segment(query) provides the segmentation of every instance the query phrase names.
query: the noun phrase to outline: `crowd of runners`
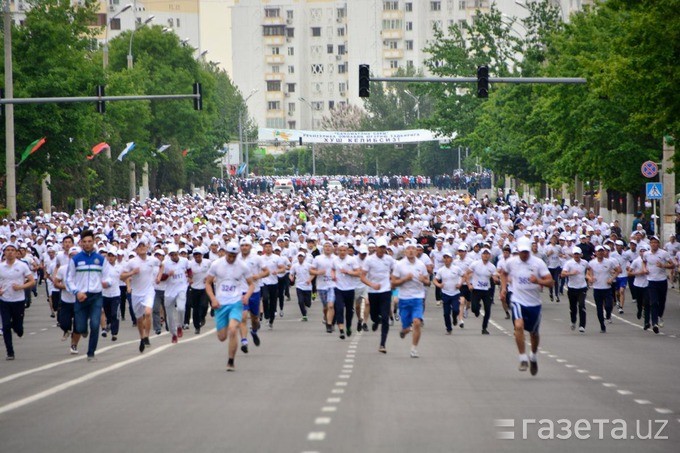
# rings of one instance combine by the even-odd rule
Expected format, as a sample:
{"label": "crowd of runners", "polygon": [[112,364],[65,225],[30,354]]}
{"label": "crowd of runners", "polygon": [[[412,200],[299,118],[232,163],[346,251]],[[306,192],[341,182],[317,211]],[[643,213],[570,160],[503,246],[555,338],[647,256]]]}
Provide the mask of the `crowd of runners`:
{"label": "crowd of runners", "polygon": [[[173,344],[192,330],[197,335],[213,317],[219,341],[228,341],[228,371],[234,370],[235,354],[261,344],[260,329],[273,329],[278,318],[293,315],[306,322],[313,303],[323,309],[322,330],[343,340],[359,332],[379,331],[378,352],[386,353],[389,328],[400,321],[399,337],[411,336],[410,356],[417,359],[425,308],[440,310],[446,335],[470,325],[469,316],[482,317],[481,335],[487,335],[494,304],[500,304],[500,316],[513,321],[518,349],[519,369],[536,375],[542,300],[561,302],[566,295],[572,330],[586,334],[586,294],[591,288],[599,332],[606,333],[615,309],[621,315],[630,308],[645,329],[658,333],[663,323],[669,275],[674,282],[680,247],[673,235],[663,246],[657,236],[649,237],[640,223],[633,232],[623,232],[617,221],[607,223],[581,206],[564,206],[556,200],[522,200],[515,194],[494,199],[472,197],[467,193],[408,190],[328,190],[308,188],[291,194],[245,193],[153,199],[83,212],[42,214],[1,222],[0,240],[4,258],[0,264],[0,312],[7,360],[15,359],[14,336],[22,337],[24,310],[43,310],[56,321],[69,353],[78,355],[81,338],[87,338],[87,360],[93,360],[101,338],[117,341],[121,322],[128,320],[139,330],[139,353],[151,346],[151,335],[168,331]],[[46,291],[48,306],[34,302],[40,291]],[[293,288],[297,306],[288,306]],[[529,333],[531,348],[525,348],[525,332]],[[435,299],[426,304],[428,293]]]}

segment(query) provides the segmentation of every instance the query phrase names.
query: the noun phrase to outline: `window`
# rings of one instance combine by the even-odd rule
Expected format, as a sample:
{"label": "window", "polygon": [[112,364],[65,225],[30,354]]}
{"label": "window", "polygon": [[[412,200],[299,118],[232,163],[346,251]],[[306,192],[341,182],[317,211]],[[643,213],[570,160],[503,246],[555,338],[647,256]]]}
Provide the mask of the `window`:
{"label": "window", "polygon": [[406,65],[407,68],[412,68],[414,67],[414,63],[413,60],[407,60]]}
{"label": "window", "polygon": [[338,89],[342,96],[347,90],[347,83],[345,82],[340,82],[338,85]]}
{"label": "window", "polygon": [[407,22],[406,23],[406,31],[412,31],[413,29],[413,22],[409,22],[411,21]]}
{"label": "window", "polygon": [[466,25],[467,24],[465,20],[460,20],[459,19],[458,24],[459,29],[464,30]]}
{"label": "window", "polygon": [[343,74],[347,73],[347,63],[343,63],[338,65],[338,72],[339,74]]}
{"label": "window", "polygon": [[396,60],[390,60],[389,63],[389,65],[391,69],[395,69],[398,68],[398,61]]}
{"label": "window", "polygon": [[405,11],[408,12],[412,12],[413,10],[413,3],[411,2],[406,2],[405,5]]}
{"label": "window", "polygon": [[322,10],[319,8],[314,8],[310,10],[311,21],[320,21],[322,17]]}
{"label": "window", "polygon": [[317,45],[315,46],[311,46],[310,52],[311,50],[311,55],[316,56],[321,56],[322,48],[322,46]]}
{"label": "window", "polygon": [[398,10],[399,8],[399,3],[400,2],[391,0],[389,1],[383,1],[383,10],[385,11]]}
{"label": "window", "polygon": [[339,27],[337,30],[337,36],[340,37],[344,37],[345,35],[345,28],[343,27]]}
{"label": "window", "polygon": [[179,28],[180,28],[180,18],[176,18],[176,27]]}
{"label": "window", "polygon": [[409,40],[405,41],[405,46],[406,50],[413,50],[413,40]]}
{"label": "window", "polygon": [[458,3],[459,9],[459,10],[463,10],[466,9],[466,1],[464,0],[459,0],[459,5]]}
{"label": "window", "polygon": [[430,10],[433,11],[441,11],[441,1],[431,1],[430,4]]}
{"label": "window", "polygon": [[430,22],[430,29],[435,30],[433,29],[441,30],[442,26],[442,21],[438,20],[433,20],[431,21]]}
{"label": "window", "polygon": [[121,30],[121,19],[119,18],[115,18],[110,20],[110,29],[113,30]]}
{"label": "window", "polygon": [[284,127],[286,121],[282,118],[267,118],[266,123],[266,127],[269,128],[279,129]]}
{"label": "window", "polygon": [[321,35],[321,27],[312,27],[311,29],[311,33],[313,37],[320,37]]}
{"label": "window", "polygon": [[[173,26],[174,28],[174,20],[173,18],[169,18],[167,21],[168,23],[168,27],[172,28]],[[117,19],[119,22],[120,24],[120,19],[117,18]]]}
{"label": "window", "polygon": [[263,26],[263,36],[284,36],[285,32],[285,26],[265,26],[267,25]]}
{"label": "window", "polygon": [[279,55],[280,53],[280,48],[278,47],[272,47],[272,55]]}
{"label": "window", "polygon": [[287,53],[289,56],[293,56],[294,54],[294,48],[292,47],[288,47],[287,52]]}
{"label": "window", "polygon": [[279,81],[267,81],[267,91],[281,91],[281,82]]}
{"label": "window", "polygon": [[296,108],[296,104],[294,102],[290,102],[289,104],[288,102],[288,112],[292,113],[295,112]]}
{"label": "window", "polygon": [[290,93],[294,93],[296,90],[296,84],[294,83],[288,83],[287,86],[287,92]]}
{"label": "window", "polygon": [[312,74],[317,74],[315,75],[323,74],[324,70],[324,68],[323,64],[312,64],[311,67]]}
{"label": "window", "polygon": [[288,121],[288,128],[291,129],[296,129],[296,122],[294,121]]}
{"label": "window", "polygon": [[265,11],[265,17],[270,18],[276,18],[280,16],[280,10],[277,8],[266,8]]}
{"label": "window", "polygon": [[286,28],[286,37],[291,38],[295,37],[294,36],[294,28]]}
{"label": "window", "polygon": [[287,10],[286,15],[287,13],[287,19],[289,20],[293,20],[294,18],[294,11],[292,10]]}
{"label": "window", "polygon": [[333,54],[334,50],[334,46],[332,44],[328,44],[327,47],[327,54]]}
{"label": "window", "polygon": [[344,45],[338,45],[338,55],[345,55],[346,53],[346,46]]}
{"label": "window", "polygon": [[312,83],[313,92],[319,94],[317,93],[321,93],[322,89],[322,84],[320,83],[314,83],[313,85]]}
{"label": "window", "polygon": [[268,101],[267,104],[267,110],[280,110],[280,101]]}
{"label": "window", "polygon": [[288,74],[294,74],[294,66],[288,66]]}
{"label": "window", "polygon": [[279,73],[280,71],[280,67],[277,65],[273,65],[271,68],[271,72],[274,73]]}
{"label": "window", "polygon": [[338,8],[337,11],[337,17],[338,19],[342,19],[346,17],[346,9],[344,8]]}
{"label": "window", "polygon": [[398,48],[398,42],[395,40],[389,40],[391,41],[387,41],[387,45],[386,47],[393,50]]}
{"label": "window", "polygon": [[318,111],[324,110],[323,109],[323,102],[319,101],[314,101],[316,102],[311,102],[311,103],[313,110]]}
{"label": "window", "polygon": [[329,110],[333,110],[335,106],[335,102],[333,101],[328,101],[328,106]]}
{"label": "window", "polygon": [[382,21],[382,29],[384,30],[401,29],[402,27],[402,21],[397,19],[386,19]]}

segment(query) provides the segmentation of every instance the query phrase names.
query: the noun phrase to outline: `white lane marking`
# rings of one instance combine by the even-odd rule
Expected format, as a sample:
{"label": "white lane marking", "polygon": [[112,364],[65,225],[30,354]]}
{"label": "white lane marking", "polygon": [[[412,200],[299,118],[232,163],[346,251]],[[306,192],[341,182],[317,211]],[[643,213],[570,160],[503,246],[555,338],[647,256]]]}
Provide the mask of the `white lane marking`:
{"label": "white lane marking", "polygon": [[[639,329],[643,329],[643,326],[636,324],[625,319],[612,313],[611,316],[623,322]],[[586,304],[587,303],[593,307],[597,307],[595,303],[588,300],[586,300]]]}
{"label": "white lane marking", "polygon": [[582,374],[587,373],[588,373],[588,370],[582,369],[578,369],[577,372]]}
{"label": "white lane marking", "polygon": [[318,425],[326,425],[330,424],[331,420],[331,418],[329,417],[317,417],[315,420],[315,424]]}
{"label": "white lane marking", "polygon": [[324,440],[326,435],[325,432],[310,432],[307,437],[307,440],[312,441],[322,441]]}
{"label": "white lane marking", "polygon": [[348,384],[348,383],[343,381],[339,381],[335,383],[335,386],[338,387],[347,386]]}
{"label": "white lane marking", "polygon": [[608,388],[612,388],[617,386],[616,384],[610,383],[602,383],[603,386]]}
{"label": "white lane marking", "polygon": [[345,389],[337,388],[331,390],[331,393],[336,394],[343,394],[345,393]]}
{"label": "white lane marking", "polygon": [[573,364],[566,364],[564,365],[568,368],[574,368],[577,366]]}
{"label": "white lane marking", "polygon": [[322,413],[323,412],[335,412],[337,411],[337,407],[335,406],[325,406],[321,408]]}
{"label": "white lane marking", "polygon": [[347,369],[351,369],[355,366],[351,364],[346,364],[342,366],[344,367],[343,368]]}
{"label": "white lane marking", "polygon": [[347,363],[352,363],[356,360],[352,359],[345,359],[344,362]]}
{"label": "white lane marking", "polygon": [[594,375],[590,375],[589,378],[593,380],[602,380],[602,377]]}
{"label": "white lane marking", "polygon": [[551,354],[549,354],[548,357],[551,358],[555,358],[558,356]]}
{"label": "white lane marking", "polygon": [[617,390],[618,393],[622,395],[631,395],[632,393],[631,391],[627,390]]}
{"label": "white lane marking", "polygon": [[48,329],[47,328],[43,328],[42,330],[41,328],[41,332],[47,331]]}
{"label": "white lane marking", "polygon": [[29,335],[34,335],[37,333],[35,332],[30,332]]}
{"label": "white lane marking", "polygon": [[548,354],[548,352],[543,350],[539,350],[539,353],[544,354]]}
{"label": "white lane marking", "polygon": [[[39,367],[23,371],[0,379],[0,384],[6,383],[19,378],[39,372],[48,370],[52,368],[79,360],[83,360],[87,357],[83,355],[50,363]],[[97,350],[97,356],[99,356],[103,353],[108,351],[114,349],[131,344],[139,344],[139,339],[118,343],[114,345],[108,346]],[[168,334],[165,332],[153,338],[158,338]]]}
{"label": "white lane marking", "polygon": [[350,375],[343,374],[338,376],[339,379],[349,379],[350,377]]}
{"label": "white lane marking", "polygon": [[[83,383],[131,364],[153,356],[169,348],[177,346],[177,345],[169,343],[151,350],[147,353],[123,361],[84,375],[30,396],[0,407],[0,415],[22,407],[58,393],[62,391]],[[213,330],[193,337],[182,341],[182,343],[191,342],[213,334]]]}
{"label": "white lane marking", "polygon": [[664,414],[668,414],[672,413],[672,410],[664,408],[655,408],[655,411],[658,413]]}
{"label": "white lane marking", "polygon": [[564,363],[568,361],[564,359],[563,359],[557,359],[556,361],[559,363]]}
{"label": "white lane marking", "polygon": [[327,399],[327,403],[336,404],[341,402],[341,398],[339,397],[332,397]]}
{"label": "white lane marking", "polygon": [[651,401],[643,399],[635,399],[634,401],[638,404],[642,405],[646,405],[651,404]]}

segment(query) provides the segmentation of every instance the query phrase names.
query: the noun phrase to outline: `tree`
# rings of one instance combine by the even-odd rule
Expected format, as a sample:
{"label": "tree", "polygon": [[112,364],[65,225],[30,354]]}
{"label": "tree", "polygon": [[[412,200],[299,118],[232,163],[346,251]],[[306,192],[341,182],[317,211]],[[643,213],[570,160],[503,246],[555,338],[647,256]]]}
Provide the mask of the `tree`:
{"label": "tree", "polygon": [[[321,174],[357,174],[362,172],[363,168],[363,151],[360,146],[354,145],[316,145],[315,149],[317,162]],[[360,130],[365,115],[362,109],[353,105],[342,104],[337,106],[331,111],[330,115],[323,118],[321,126],[323,130],[336,131],[356,131]]]}

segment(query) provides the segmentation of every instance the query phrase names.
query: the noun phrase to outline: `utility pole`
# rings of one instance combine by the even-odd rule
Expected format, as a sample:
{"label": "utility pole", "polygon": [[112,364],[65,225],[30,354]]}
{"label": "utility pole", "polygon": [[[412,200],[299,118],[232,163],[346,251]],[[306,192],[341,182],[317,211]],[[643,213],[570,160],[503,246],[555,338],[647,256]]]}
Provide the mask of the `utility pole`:
{"label": "utility pole", "polygon": [[[6,207],[9,211],[10,218],[16,219],[17,215],[16,196],[16,182],[14,120],[14,106],[10,104],[5,106],[6,148]],[[5,95],[6,99],[13,99],[13,75],[12,52],[12,39],[11,35],[12,23],[10,7],[10,0],[5,0],[3,7],[4,45],[4,55],[5,71],[4,75]]]}

